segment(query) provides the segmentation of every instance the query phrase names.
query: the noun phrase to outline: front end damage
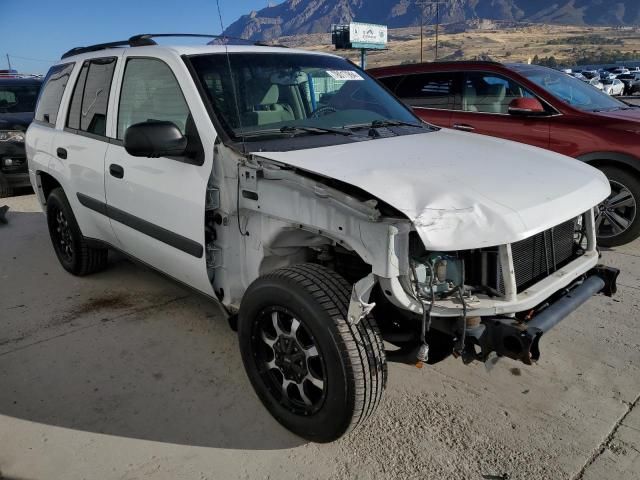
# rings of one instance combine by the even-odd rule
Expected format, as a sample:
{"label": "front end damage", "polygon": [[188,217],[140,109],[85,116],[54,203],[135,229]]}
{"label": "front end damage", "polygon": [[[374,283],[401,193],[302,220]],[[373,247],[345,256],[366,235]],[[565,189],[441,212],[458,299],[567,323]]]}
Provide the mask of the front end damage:
{"label": "front end damage", "polygon": [[467,323],[465,344],[461,355],[466,364],[474,360],[486,361],[491,353],[521,361],[529,366],[540,358],[539,343],[542,335],[554,327],[593,296],[597,294],[612,296],[616,291],[616,281],[619,270],[599,265],[561,291],[556,294],[537,310],[527,313],[524,318],[514,317],[483,317],[478,325],[473,326]]}
{"label": "front end damage", "polygon": [[375,290],[376,281],[380,283],[383,300],[393,305],[404,319],[385,331],[387,341],[401,349],[389,352],[389,359],[420,366],[429,359],[429,352],[445,335],[451,338],[451,352],[465,362],[486,361],[492,353],[531,364],[540,358],[540,338],[593,296],[599,294],[610,296],[615,295],[618,270],[598,264],[599,254],[596,247],[593,213],[589,211],[580,216],[522,241],[497,247],[451,252],[428,252],[418,239],[410,239],[410,271],[404,278],[393,279],[375,278],[372,274],[355,284],[349,310],[349,321],[353,322],[374,311],[375,302],[371,295]]}

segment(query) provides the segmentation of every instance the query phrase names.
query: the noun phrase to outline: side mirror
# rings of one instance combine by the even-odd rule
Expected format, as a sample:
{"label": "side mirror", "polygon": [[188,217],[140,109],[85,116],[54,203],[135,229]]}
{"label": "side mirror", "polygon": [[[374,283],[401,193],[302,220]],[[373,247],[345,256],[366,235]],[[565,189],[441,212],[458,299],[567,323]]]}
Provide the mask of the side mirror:
{"label": "side mirror", "polygon": [[539,100],[535,98],[516,98],[509,103],[508,113],[512,115],[516,115],[525,116],[529,115],[533,116],[538,115],[542,115],[547,114],[543,106]]}
{"label": "side mirror", "polygon": [[185,155],[187,144],[187,140],[175,124],[168,121],[149,121],[132,125],[126,129],[124,140],[124,148],[130,155],[138,157],[148,157],[153,158]]}

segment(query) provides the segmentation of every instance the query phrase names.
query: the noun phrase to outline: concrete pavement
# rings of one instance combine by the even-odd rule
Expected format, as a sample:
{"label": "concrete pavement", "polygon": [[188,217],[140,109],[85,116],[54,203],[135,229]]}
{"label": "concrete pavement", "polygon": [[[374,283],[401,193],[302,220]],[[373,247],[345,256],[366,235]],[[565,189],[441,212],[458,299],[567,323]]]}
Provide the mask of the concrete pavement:
{"label": "concrete pavement", "polygon": [[545,337],[541,342],[542,358],[537,366],[527,367],[505,358],[493,364],[466,366],[452,358],[424,370],[391,364],[386,396],[374,419],[365,427],[330,445],[308,444],[283,429],[259,403],[244,373],[235,338],[216,305],[151,271],[113,254],[108,271],[78,279],[61,270],[50,245],[44,219],[32,195],[0,202],[10,204],[9,224],[0,228],[0,479],[176,479],[287,478],[554,479],[640,479],[640,330],[640,242],[603,254],[603,262],[622,268],[619,293],[615,298],[596,297]]}

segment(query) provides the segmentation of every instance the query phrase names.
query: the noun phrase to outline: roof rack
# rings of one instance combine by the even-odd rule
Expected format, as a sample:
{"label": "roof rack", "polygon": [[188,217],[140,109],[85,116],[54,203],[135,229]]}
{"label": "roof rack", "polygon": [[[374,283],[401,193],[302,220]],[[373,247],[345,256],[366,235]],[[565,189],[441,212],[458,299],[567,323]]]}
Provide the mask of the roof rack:
{"label": "roof rack", "polygon": [[190,33],[184,34],[177,33],[175,34],[162,33],[160,34],[141,34],[135,35],[126,40],[105,43],[82,47],[73,48],[62,55],[61,60],[71,56],[98,51],[106,49],[122,47],[133,47],[157,45],[153,38],[179,37],[200,38],[208,38],[213,39],[207,44],[231,44],[229,43],[260,46],[277,46],[254,41],[223,35],[197,34]]}

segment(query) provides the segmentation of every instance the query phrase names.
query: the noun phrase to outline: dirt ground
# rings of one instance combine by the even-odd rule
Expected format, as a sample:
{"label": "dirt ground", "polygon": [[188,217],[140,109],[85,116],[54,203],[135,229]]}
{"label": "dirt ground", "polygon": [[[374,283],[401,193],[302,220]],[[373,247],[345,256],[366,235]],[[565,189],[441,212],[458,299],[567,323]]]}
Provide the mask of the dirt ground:
{"label": "dirt ground", "polygon": [[623,269],[616,298],[596,297],[541,340],[541,362],[530,368],[505,358],[496,363],[466,366],[453,358],[423,370],[392,364],[386,397],[371,423],[333,444],[311,445],[284,430],[264,409],[253,392],[243,370],[235,337],[216,305],[153,272],[113,254],[106,272],[84,278],[71,277],[59,265],[50,246],[44,218],[32,195],[0,201],[10,205],[9,224],[0,227],[0,479],[233,479],[237,478],[306,479],[350,478],[421,479],[520,479],[623,480],[640,479],[640,241],[603,254],[603,262]]}

